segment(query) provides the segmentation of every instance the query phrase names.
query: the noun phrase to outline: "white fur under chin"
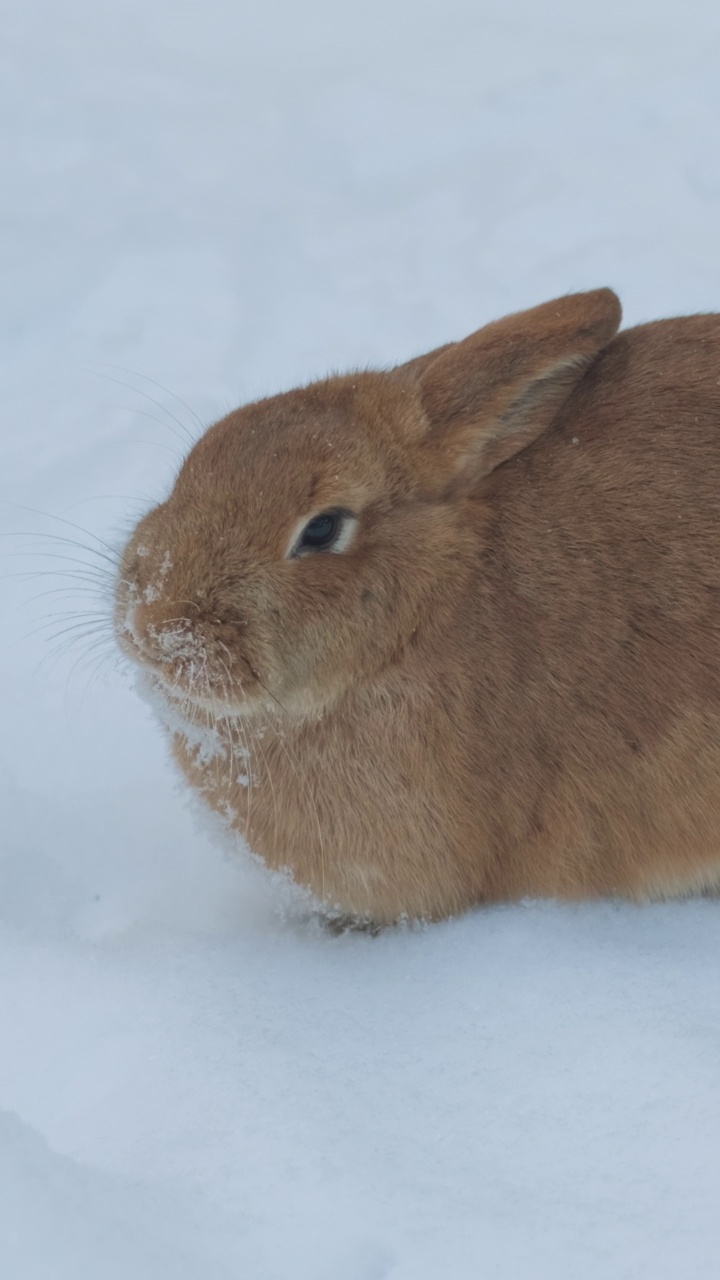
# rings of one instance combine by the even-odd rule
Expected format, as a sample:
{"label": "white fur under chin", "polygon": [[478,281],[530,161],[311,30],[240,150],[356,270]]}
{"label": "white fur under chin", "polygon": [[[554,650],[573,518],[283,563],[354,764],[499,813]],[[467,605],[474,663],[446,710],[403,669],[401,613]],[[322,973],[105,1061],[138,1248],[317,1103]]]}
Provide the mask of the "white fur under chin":
{"label": "white fur under chin", "polygon": [[191,707],[190,703],[175,696],[158,676],[141,668],[137,674],[137,689],[144,701],[149,704],[165,728],[171,733],[181,733],[198,753],[198,763],[206,765],[210,760],[227,756],[227,745],[207,712],[209,724],[200,723],[190,715],[184,713],[184,707]]}
{"label": "white fur under chin", "polygon": [[[334,903],[321,901],[308,889],[298,884],[289,865],[273,870],[251,848],[235,826],[237,815],[230,805],[222,810],[208,808],[195,791],[189,793],[193,808],[202,824],[213,832],[216,842],[225,844],[228,854],[235,856],[240,848],[263,873],[269,877],[278,891],[276,909],[281,918],[300,921],[306,927],[314,922],[321,928],[339,932],[354,928],[367,928],[367,922],[353,920]],[[167,697],[163,682],[156,675],[141,668],[137,673],[136,684],[141,697],[150,705],[165,729],[171,734],[180,733],[185,737],[199,765],[205,765],[216,759],[228,760],[230,751],[240,770],[235,780],[243,786],[249,786],[252,768],[251,753],[248,747],[237,743],[230,744],[214,726],[203,726],[183,713],[180,701]],[[252,775],[253,786],[258,780]],[[261,728],[257,736],[264,736]]]}

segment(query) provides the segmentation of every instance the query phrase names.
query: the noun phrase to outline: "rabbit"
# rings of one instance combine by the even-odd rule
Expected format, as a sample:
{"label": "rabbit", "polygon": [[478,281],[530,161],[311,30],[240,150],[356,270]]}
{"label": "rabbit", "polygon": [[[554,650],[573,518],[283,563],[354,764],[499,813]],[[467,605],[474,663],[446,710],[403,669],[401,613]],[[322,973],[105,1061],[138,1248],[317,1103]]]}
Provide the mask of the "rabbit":
{"label": "rabbit", "polygon": [[404,919],[438,920],[480,905],[527,898],[643,900],[712,892],[720,887],[720,316],[702,315],[650,323],[619,333],[622,308],[610,289],[565,296],[495,323],[394,369],[337,376],[242,407],[208,429],[186,457],[169,498],[140,520],[123,553],[115,606],[116,636],[160,706],[175,758],[188,782],[272,869],[285,871],[330,909],[378,926]]}

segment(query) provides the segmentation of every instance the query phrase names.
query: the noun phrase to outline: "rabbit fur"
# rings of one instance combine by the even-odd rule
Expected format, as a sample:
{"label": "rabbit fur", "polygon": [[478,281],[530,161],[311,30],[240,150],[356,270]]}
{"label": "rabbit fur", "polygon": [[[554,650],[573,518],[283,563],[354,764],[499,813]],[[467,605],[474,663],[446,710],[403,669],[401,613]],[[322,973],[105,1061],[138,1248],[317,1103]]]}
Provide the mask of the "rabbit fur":
{"label": "rabbit fur", "polygon": [[[657,322],[618,333],[621,306],[612,290],[567,296],[500,321],[393,370],[335,377],[243,407],[211,427],[188,454],[169,497],[140,521],[124,552],[115,609],[117,637],[159,699],[175,758],[188,781],[272,868],[284,869],[328,905],[370,922],[446,917],[478,904],[540,896],[575,900],[610,895],[641,899],[716,890],[720,882],[720,317],[711,314]],[[328,549],[305,545],[303,530],[330,527],[323,514],[338,522],[342,536]]]}

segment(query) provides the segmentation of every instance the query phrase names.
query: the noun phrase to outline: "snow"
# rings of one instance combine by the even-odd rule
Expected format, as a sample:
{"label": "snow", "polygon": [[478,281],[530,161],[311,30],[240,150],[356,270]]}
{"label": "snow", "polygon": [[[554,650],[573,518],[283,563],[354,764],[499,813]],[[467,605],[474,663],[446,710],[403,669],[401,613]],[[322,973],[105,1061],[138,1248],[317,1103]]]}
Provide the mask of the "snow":
{"label": "snow", "polygon": [[[370,0],[245,3],[217,0],[5,1],[1,47],[3,161],[0,527],[3,536],[0,914],[0,1259],[11,1280],[326,1280],[623,1280],[715,1277],[720,1240],[720,917],[716,901],[651,906],[520,904],[428,928],[333,936],[285,888],[245,857],[232,858],[178,787],[152,714],[116,666],[108,629],[110,568],[92,534],[113,544],[168,486],[188,439],[233,404],[334,369],[406,358],[503,313],[575,289],[609,283],[621,292],[628,321],[720,307],[719,8],[709,0],[612,0],[599,7],[558,0]],[[99,582],[62,576],[95,564]],[[43,623],[59,630],[80,624],[50,644]],[[56,537],[94,544],[95,556]]]}

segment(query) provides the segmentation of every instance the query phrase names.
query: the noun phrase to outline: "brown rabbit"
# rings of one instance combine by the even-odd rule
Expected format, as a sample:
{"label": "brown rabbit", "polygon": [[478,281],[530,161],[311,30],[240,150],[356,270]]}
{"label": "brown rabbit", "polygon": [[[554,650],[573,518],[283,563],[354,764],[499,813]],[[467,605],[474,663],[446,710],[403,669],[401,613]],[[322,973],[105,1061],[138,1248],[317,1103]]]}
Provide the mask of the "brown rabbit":
{"label": "brown rabbit", "polygon": [[611,290],[561,298],[495,324],[394,370],[337,377],[239,409],[210,429],[188,455],[170,497],[141,521],[128,544],[117,592],[117,636],[162,696],[176,757],[187,778],[273,868],[283,868],[330,905],[368,921],[444,917],[480,903],[542,895],[571,899],[612,895],[640,898],[685,894],[720,887],[720,316],[699,316],[650,324],[616,335],[621,307]]}

